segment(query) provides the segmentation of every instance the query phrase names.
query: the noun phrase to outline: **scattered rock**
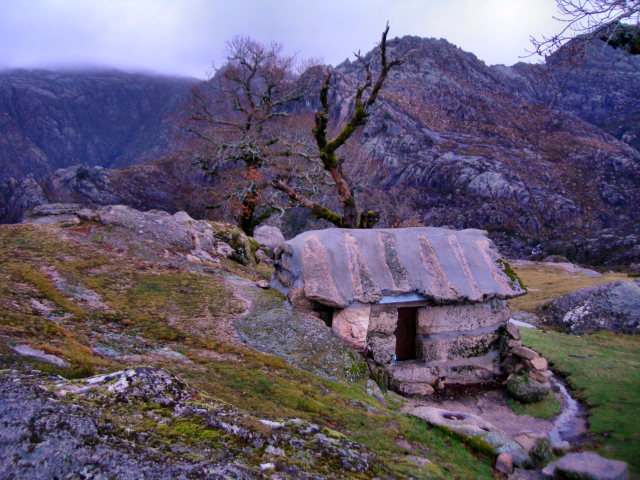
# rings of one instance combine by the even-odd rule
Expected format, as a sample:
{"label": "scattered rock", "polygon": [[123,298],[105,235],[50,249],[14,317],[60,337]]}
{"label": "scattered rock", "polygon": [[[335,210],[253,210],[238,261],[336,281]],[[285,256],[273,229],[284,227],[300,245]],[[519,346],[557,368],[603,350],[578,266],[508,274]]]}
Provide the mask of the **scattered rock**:
{"label": "scattered rock", "polygon": [[557,455],[561,455],[569,451],[571,447],[570,446],[569,442],[565,440],[562,441],[551,443],[551,448],[553,453]]}
{"label": "scattered rock", "polygon": [[373,396],[383,407],[387,408],[388,406],[380,388],[374,380],[369,379],[366,383],[366,390],[367,394]]}
{"label": "scattered rock", "polygon": [[495,469],[504,474],[509,475],[513,473],[513,461],[512,456],[506,453],[502,453],[496,458]]}
{"label": "scattered rock", "polygon": [[507,381],[507,390],[513,398],[524,403],[533,403],[542,400],[552,388],[549,382],[539,382],[526,374],[520,373],[518,374],[511,374]]}
{"label": "scattered rock", "polygon": [[506,327],[505,327],[507,332],[511,337],[514,340],[518,341],[521,339],[521,335],[518,326],[513,323],[509,322],[507,322]]}
{"label": "scattered rock", "polygon": [[432,464],[432,462],[426,458],[420,457],[413,455],[408,455],[404,457],[405,461],[413,464],[419,467],[424,467]]}
{"label": "scattered rock", "polygon": [[428,383],[404,383],[400,384],[401,394],[408,396],[420,396],[431,395],[434,393],[434,389],[432,385]]}
{"label": "scattered rock", "polygon": [[186,256],[186,260],[191,263],[194,263],[200,265],[202,264],[202,261],[198,258],[190,254],[187,254]]}
{"label": "scattered rock", "polygon": [[610,460],[593,453],[587,452],[581,453],[570,453],[558,460],[555,465],[556,477],[578,480],[628,480],[629,476],[628,467],[626,462]]}
{"label": "scattered rock", "polygon": [[530,360],[531,365],[537,370],[541,372],[545,371],[548,367],[548,363],[546,359],[542,357],[538,357]]}
{"label": "scattered rock", "polygon": [[556,462],[550,462],[547,466],[543,468],[541,472],[541,476],[543,480],[554,480],[556,477]]}
{"label": "scattered rock", "polygon": [[187,213],[183,211],[179,211],[174,214],[173,217],[176,221],[183,223],[191,222],[195,222],[195,220]]}
{"label": "scattered rock", "polygon": [[256,281],[256,286],[263,289],[268,289],[270,288],[270,284],[269,281],[263,279]]}
{"label": "scattered rock", "polygon": [[536,352],[528,348],[524,347],[515,347],[511,349],[511,353],[525,359],[530,360],[540,357],[540,355]]}
{"label": "scattered rock", "polygon": [[270,249],[276,248],[282,245],[286,241],[282,233],[278,228],[273,226],[265,225],[266,226],[261,226],[254,230],[253,238],[260,244],[264,245]]}
{"label": "scattered rock", "polygon": [[553,375],[552,371],[547,370],[543,371],[539,371],[535,369],[531,369],[526,373],[533,379],[541,383],[544,383],[549,381]]}
{"label": "scattered rock", "polygon": [[438,427],[461,438],[474,448],[497,457],[503,453],[509,454],[513,460],[513,464],[519,466],[528,465],[530,460],[520,445],[507,434],[482,418],[466,412],[444,410],[431,407],[417,407],[409,412],[410,415],[423,419],[428,423]]}

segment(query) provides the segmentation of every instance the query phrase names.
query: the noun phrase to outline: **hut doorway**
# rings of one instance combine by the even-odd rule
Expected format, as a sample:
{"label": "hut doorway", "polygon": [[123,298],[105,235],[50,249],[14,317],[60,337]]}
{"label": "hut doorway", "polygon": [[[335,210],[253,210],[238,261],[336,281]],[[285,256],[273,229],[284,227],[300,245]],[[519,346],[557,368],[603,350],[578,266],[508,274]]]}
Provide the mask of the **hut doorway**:
{"label": "hut doorway", "polygon": [[396,360],[398,361],[415,359],[415,347],[416,327],[417,307],[404,307],[402,308],[398,308],[398,318],[397,327],[394,333],[396,340]]}

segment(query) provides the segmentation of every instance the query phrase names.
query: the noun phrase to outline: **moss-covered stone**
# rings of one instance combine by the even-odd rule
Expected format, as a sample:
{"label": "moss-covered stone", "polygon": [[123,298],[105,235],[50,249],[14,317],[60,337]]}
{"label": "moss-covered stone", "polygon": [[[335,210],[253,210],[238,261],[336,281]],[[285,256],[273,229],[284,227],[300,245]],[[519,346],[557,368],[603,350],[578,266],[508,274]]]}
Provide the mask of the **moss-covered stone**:
{"label": "moss-covered stone", "polygon": [[533,403],[542,400],[550,392],[550,386],[549,382],[542,383],[535,380],[528,376],[525,372],[519,374],[510,376],[507,382],[507,390],[513,398],[524,403]]}

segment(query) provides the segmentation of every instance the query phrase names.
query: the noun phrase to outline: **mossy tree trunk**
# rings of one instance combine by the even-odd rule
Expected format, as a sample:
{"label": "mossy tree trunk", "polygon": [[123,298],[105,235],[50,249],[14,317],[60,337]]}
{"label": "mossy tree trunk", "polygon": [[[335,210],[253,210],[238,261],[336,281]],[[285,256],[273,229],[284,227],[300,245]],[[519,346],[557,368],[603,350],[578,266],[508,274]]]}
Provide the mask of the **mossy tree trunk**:
{"label": "mossy tree trunk", "polygon": [[[403,63],[412,51],[407,53],[401,58],[390,61],[387,58],[387,36],[389,29],[388,23],[377,50],[370,60],[366,60],[359,52],[355,55],[364,68],[366,75],[365,82],[356,88],[354,112],[338,134],[333,139],[328,139],[327,130],[329,125],[330,107],[328,96],[332,74],[330,69],[326,71],[320,92],[321,108],[315,112],[315,126],[312,131],[318,150],[318,155],[325,171],[328,172],[336,186],[339,199],[342,205],[342,216],[329,209],[311,201],[290,185],[292,177],[280,178],[273,182],[274,188],[286,193],[290,198],[307,208],[319,219],[324,219],[341,228],[372,228],[380,217],[374,212],[362,211],[359,215],[353,190],[343,169],[344,159],[339,158],[336,153],[359,128],[366,124],[382,87],[391,69]],[[371,63],[379,57],[381,70],[374,83],[371,69]],[[364,98],[367,91],[369,96]]]}

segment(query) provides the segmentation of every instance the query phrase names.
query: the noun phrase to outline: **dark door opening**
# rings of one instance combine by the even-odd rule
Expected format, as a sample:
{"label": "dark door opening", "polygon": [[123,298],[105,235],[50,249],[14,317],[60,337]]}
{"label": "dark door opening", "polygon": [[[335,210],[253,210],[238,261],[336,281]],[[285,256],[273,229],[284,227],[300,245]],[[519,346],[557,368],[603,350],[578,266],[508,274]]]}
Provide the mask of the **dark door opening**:
{"label": "dark door opening", "polygon": [[396,340],[396,360],[398,361],[415,359],[415,344],[417,307],[406,307],[404,308],[398,308],[398,318],[397,327],[394,333]]}

